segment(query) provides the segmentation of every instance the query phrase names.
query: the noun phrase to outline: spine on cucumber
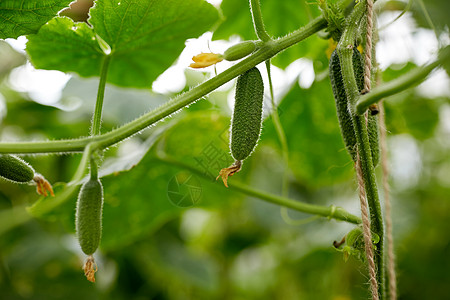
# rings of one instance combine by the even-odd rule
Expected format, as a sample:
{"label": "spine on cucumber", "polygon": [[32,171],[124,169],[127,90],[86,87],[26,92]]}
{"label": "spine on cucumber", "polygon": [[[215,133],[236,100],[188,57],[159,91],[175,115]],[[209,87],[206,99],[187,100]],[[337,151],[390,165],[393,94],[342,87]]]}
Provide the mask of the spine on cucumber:
{"label": "spine on cucumber", "polygon": [[[329,69],[331,83],[336,105],[338,118],[342,136],[347,150],[355,162],[356,160],[356,137],[348,104],[347,97],[344,86],[339,57],[336,50],[331,54]],[[380,155],[379,148],[378,120],[376,116],[369,114],[367,127],[371,149],[372,159],[374,166],[378,165]],[[363,63],[361,55],[358,50],[354,47],[352,59],[354,72],[359,91],[361,92],[363,88],[364,78]]]}
{"label": "spine on cucumber", "polygon": [[89,178],[91,179],[82,185],[78,198],[76,212],[76,230],[79,243],[83,252],[87,255],[91,255],[95,252],[99,245],[101,237],[102,219],[103,197],[103,187],[101,182],[99,179]]}
{"label": "spine on cucumber", "polygon": [[258,142],[261,130],[262,118],[262,112],[264,89],[263,81],[259,70],[255,67],[252,68],[237,78],[234,110],[232,119],[231,134],[231,152],[235,160],[240,161],[246,159],[252,152]]}

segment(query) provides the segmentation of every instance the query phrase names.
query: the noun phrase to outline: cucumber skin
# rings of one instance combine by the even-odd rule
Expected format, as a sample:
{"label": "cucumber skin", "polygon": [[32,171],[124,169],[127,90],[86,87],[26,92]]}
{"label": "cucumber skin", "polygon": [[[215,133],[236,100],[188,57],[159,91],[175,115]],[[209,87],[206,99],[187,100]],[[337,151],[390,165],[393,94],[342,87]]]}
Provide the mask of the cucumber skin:
{"label": "cucumber skin", "polygon": [[101,181],[97,179],[90,179],[89,181],[82,185],[77,201],[76,214],[76,230],[79,243],[83,252],[87,255],[91,255],[95,252],[99,245],[101,237],[102,223],[103,193],[103,187]]}
{"label": "cucumber skin", "polygon": [[[337,114],[342,136],[348,152],[354,161],[356,161],[356,137],[353,126],[351,114],[348,108],[347,98],[343,81],[338,53],[335,49],[330,58],[329,71],[332,89],[336,104]],[[378,118],[369,114],[367,127],[371,151],[373,165],[378,166],[380,156],[379,143],[379,133]],[[362,57],[359,51],[354,47],[352,59],[355,77],[359,91],[362,91],[364,83],[364,74]]]}
{"label": "cucumber skin", "polygon": [[260,135],[261,131],[264,88],[262,77],[259,71],[255,66],[237,78],[234,110],[232,119],[231,134],[231,152],[235,160],[241,161],[247,158],[252,152],[256,145]]}
{"label": "cucumber skin", "polygon": [[247,56],[256,50],[256,45],[254,41],[244,41],[232,46],[225,51],[223,55],[225,60],[230,61],[232,61],[240,59]]}
{"label": "cucumber skin", "polygon": [[21,159],[15,156],[7,154],[0,154],[0,176],[8,180],[18,183],[26,183],[31,181],[34,177],[35,172],[33,168],[27,163]]}

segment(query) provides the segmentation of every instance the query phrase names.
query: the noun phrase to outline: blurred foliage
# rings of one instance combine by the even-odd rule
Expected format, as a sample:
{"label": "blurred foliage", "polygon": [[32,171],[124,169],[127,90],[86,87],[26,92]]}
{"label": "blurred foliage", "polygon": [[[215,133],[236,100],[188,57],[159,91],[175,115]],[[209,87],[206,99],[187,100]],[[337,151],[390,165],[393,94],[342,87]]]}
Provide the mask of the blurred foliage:
{"label": "blurred foliage", "polygon": [[[100,173],[105,189],[102,244],[96,256],[99,267],[95,286],[85,279],[81,269],[83,257],[74,235],[75,194],[50,214],[15,227],[0,236],[0,299],[113,299],[322,299],[326,300],[365,299],[369,297],[365,266],[352,257],[346,262],[342,253],[333,249],[332,244],[352,229],[352,225],[321,219],[295,225],[296,221],[304,221],[308,215],[288,210],[289,218],[282,214],[279,207],[225,188],[214,179],[219,170],[233,162],[228,148],[229,113],[228,96],[234,90],[220,90],[141,133],[108,150]],[[450,238],[448,217],[450,213],[450,133],[449,129],[450,101],[449,97],[426,98],[414,88],[389,98],[385,103],[390,153],[398,151],[395,141],[405,137],[418,148],[417,169],[411,169],[407,162],[392,174],[407,172],[404,179],[392,178],[395,241],[398,264],[399,299],[448,299]],[[282,173],[289,171],[290,198],[322,205],[339,205],[358,215],[352,163],[340,137],[330,84],[323,72],[327,70],[326,50],[328,42],[312,37],[276,58],[274,64],[285,66],[304,55],[314,59],[316,79],[310,88],[304,89],[295,84],[283,98],[278,109],[289,147],[289,166],[284,165],[279,142],[269,115],[264,121],[262,138],[252,156],[246,160],[242,171],[229,178],[275,194],[280,194]],[[24,62],[22,55],[0,41],[2,59],[0,73],[5,78],[0,85],[0,134],[3,140],[41,140],[87,136],[96,93],[97,79],[83,79],[73,76],[64,89],[60,102],[52,105],[44,105],[34,101],[32,95],[14,90],[8,82],[8,72]],[[109,130],[167,101],[167,97],[144,90],[125,89],[107,86],[103,130]],[[310,17],[305,7],[315,16],[314,4],[289,0],[276,7],[276,1],[262,0],[262,7],[268,31],[275,36],[283,35],[307,23]],[[24,156],[35,168],[57,186],[57,193],[62,190],[77,168],[81,155]],[[232,34],[238,34],[247,39],[254,38],[247,5],[224,0],[221,7],[226,18],[215,38],[227,38]],[[11,208],[34,203],[38,197],[33,186],[17,185],[0,180],[0,213],[9,213]],[[388,81],[410,71],[416,65],[409,63],[403,66],[392,66],[383,72],[383,80]],[[183,168],[168,157],[197,168],[199,174]],[[408,181],[409,175],[418,177]]]}
{"label": "blurred foliage", "polygon": [[[449,29],[450,20],[448,15],[448,11],[450,11],[450,5],[449,1],[445,0],[422,0],[418,1],[412,1],[412,11],[415,18],[419,26],[432,29],[430,24],[430,20],[437,31],[445,33]],[[426,13],[424,11],[423,7],[425,7]],[[426,14],[430,16],[429,20]]]}

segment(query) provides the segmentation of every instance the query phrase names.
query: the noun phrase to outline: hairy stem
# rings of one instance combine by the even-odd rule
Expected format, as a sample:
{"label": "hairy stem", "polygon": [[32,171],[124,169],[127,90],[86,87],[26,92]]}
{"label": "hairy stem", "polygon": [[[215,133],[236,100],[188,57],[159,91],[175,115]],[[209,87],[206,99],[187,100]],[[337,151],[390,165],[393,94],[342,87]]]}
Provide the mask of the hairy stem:
{"label": "hairy stem", "polygon": [[260,0],[250,0],[250,7],[253,20],[253,22],[256,34],[257,34],[258,38],[265,42],[271,40],[271,38],[266,31],[265,28],[262,17],[260,6]]}
{"label": "hairy stem", "polygon": [[101,66],[100,80],[99,84],[95,109],[92,121],[91,136],[99,135],[100,133],[103,105],[104,95],[109,64],[111,57],[107,54],[103,59]]}
{"label": "hairy stem", "polygon": [[[243,184],[236,182],[233,183],[229,183],[230,188],[265,201],[268,202],[286,207],[295,210],[306,213],[320,216],[330,218],[355,224],[360,224],[362,219],[348,212],[341,207],[316,205],[304,203],[284,197],[279,196],[255,189]],[[176,159],[159,153],[158,160],[162,161],[162,162],[188,170],[197,175],[210,179],[211,178],[199,169]]]}
{"label": "hairy stem", "polygon": [[14,142],[0,143],[0,153],[57,153],[82,152],[88,143],[94,142],[98,143],[99,147],[103,149],[115,144],[131,136],[161,120],[184,107],[193,103],[232,79],[260,63],[274,56],[281,51],[303,40],[326,27],[327,23],[321,16],[314,20],[302,28],[290,34],[275,41],[270,41],[266,43],[260,49],[250,56],[216,76],[196,87],[174,98],[157,108],[126,124],[107,133],[100,135],[89,137],[67,140],[32,142]]}
{"label": "hairy stem", "polygon": [[402,76],[381,85],[373,89],[368,93],[359,97],[358,101],[356,103],[356,113],[363,114],[367,109],[370,105],[378,102],[382,99],[400,92],[407,89],[411,87],[419,84],[424,81],[427,76],[446,59],[450,58],[450,51],[446,51],[441,57],[441,58],[429,64],[415,69]]}
{"label": "hairy stem", "polygon": [[358,25],[365,12],[366,2],[361,0],[355,7],[353,12],[349,18],[346,28],[338,44],[337,50],[339,55],[344,85],[347,96],[349,106],[352,114],[353,124],[357,140],[358,152],[361,162],[361,166],[365,190],[370,211],[371,230],[378,235],[380,239],[375,252],[375,261],[377,268],[377,272],[378,292],[380,299],[384,299],[384,288],[385,282],[384,273],[384,236],[383,221],[377,186],[375,178],[375,173],[372,161],[371,153],[365,118],[356,114],[354,106],[359,95],[359,92],[355,78],[352,61],[353,49]]}

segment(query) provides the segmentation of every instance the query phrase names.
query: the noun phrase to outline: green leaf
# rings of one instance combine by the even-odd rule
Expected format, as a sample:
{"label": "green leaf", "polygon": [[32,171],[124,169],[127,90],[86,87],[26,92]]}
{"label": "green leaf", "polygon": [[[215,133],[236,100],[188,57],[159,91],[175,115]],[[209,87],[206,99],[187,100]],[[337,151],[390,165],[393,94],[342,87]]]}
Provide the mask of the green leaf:
{"label": "green leaf", "polygon": [[[315,82],[309,90],[303,90],[296,84],[280,105],[279,110],[281,122],[287,138],[289,153],[289,167],[300,182],[314,188],[333,184],[350,178],[352,173],[352,165],[351,159],[345,148],[341,135],[336,114],[336,110],[329,80],[324,80],[319,82]],[[271,119],[265,120],[261,143],[273,145],[278,148],[280,147]]]}
{"label": "green leaf", "polygon": [[201,0],[175,0],[167,1],[145,0],[141,1],[131,0],[98,0],[90,11],[92,28],[83,23],[74,24],[70,19],[59,18],[42,27],[37,36],[31,36],[27,46],[27,50],[33,63],[37,68],[76,72],[84,77],[98,76],[102,57],[107,54],[100,49],[110,48],[112,57],[110,63],[107,81],[120,86],[144,88],[150,88],[153,81],[174,62],[183,49],[186,39],[196,37],[210,28],[218,19],[217,10],[211,5]]}
{"label": "green leaf", "polygon": [[29,0],[25,1],[11,0],[0,1],[0,39],[11,38],[16,38],[22,35],[36,33],[42,25],[44,25],[49,20],[56,16],[57,12],[63,8],[68,6],[71,0]]}
{"label": "green leaf", "polygon": [[41,28],[38,34],[29,36],[26,48],[32,62],[36,68],[52,70],[57,70],[65,72],[75,71],[80,75],[85,77],[99,75],[100,71],[101,59],[105,55],[100,47],[94,32],[86,23],[75,23],[70,19],[66,17],[59,17],[53,19]]}
{"label": "green leaf", "polygon": [[[319,11],[317,5],[313,5],[296,1],[287,1],[267,0],[261,2],[261,6],[262,14],[267,32],[274,38],[281,37],[305,25],[314,17],[319,15]],[[221,7],[225,20],[215,31],[213,37],[215,39],[227,39],[233,35],[238,34],[245,40],[251,40],[256,39],[249,7],[249,1],[233,0],[223,0]],[[279,67],[285,68],[293,61],[303,56],[315,55],[319,52],[317,48],[318,43],[324,44],[325,50],[327,43],[316,37],[312,37],[301,43],[288,49],[275,57],[271,62]]]}

